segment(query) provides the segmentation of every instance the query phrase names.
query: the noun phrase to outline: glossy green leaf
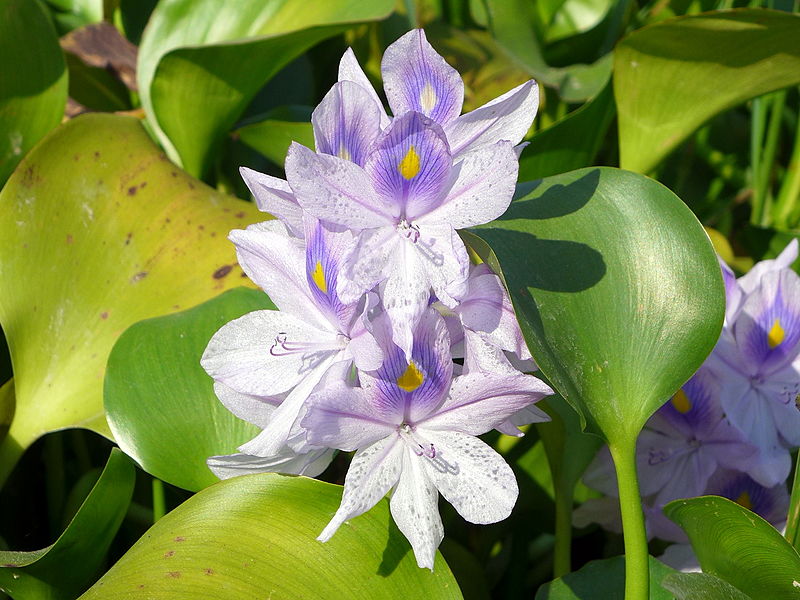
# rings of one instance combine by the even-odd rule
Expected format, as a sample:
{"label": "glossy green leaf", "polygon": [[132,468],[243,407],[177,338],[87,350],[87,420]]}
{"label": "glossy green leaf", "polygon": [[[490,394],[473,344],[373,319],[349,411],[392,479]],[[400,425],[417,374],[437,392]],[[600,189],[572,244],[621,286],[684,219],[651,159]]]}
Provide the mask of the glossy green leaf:
{"label": "glossy green leaf", "polygon": [[615,110],[611,85],[607,84],[599,94],[578,109],[546,129],[536,133],[523,151],[519,165],[519,180],[528,181],[562,173],[591,165],[605,138],[615,114]]}
{"label": "glossy green leaf", "polygon": [[614,65],[614,87],[619,119],[619,136],[621,167],[647,173],[701,125],[713,116],[747,100],[768,92],[800,83],[800,15],[760,9],[744,9],[734,11],[714,12],[678,18],[640,29],[627,37],[616,47]]}
{"label": "glossy green leaf", "polygon": [[246,144],[257,151],[277,165],[282,167],[289,147],[292,141],[296,141],[310,148],[314,148],[314,140],[312,127],[310,121],[311,111],[302,107],[283,107],[270,112],[263,120],[239,128],[235,133]]}
{"label": "glossy green leaf", "polygon": [[800,555],[773,526],[759,516],[730,500],[713,495],[683,500],[677,500],[666,505],[663,512],[687,533],[704,572],[717,576],[754,598],[768,598],[772,600],[795,599],[800,597]]}
{"label": "glossy green leaf", "polygon": [[247,600],[270,597],[283,600],[327,599],[380,600],[412,596],[432,600],[461,598],[459,587],[441,556],[437,554],[434,571],[418,568],[409,544],[391,520],[386,499],[365,514],[345,523],[327,544],[315,540],[336,510],[341,497],[341,487],[310,479],[269,474],[234,477],[203,490],[156,523],[81,599],[116,600],[146,597],[150,599],[201,598],[209,600]]}
{"label": "glossy green leaf", "polygon": [[580,102],[597,95],[605,86],[611,74],[612,61],[610,53],[591,64],[577,64],[562,68],[549,66],[543,57],[542,50],[529,19],[524,18],[527,8],[526,0],[486,0],[491,32],[498,42],[518,65],[524,68],[540,82],[557,88],[562,99],[568,102]]}
{"label": "glossy green leaf", "polygon": [[609,168],[590,168],[519,186],[519,196],[500,219],[474,230],[493,249],[508,286],[524,335],[539,366],[558,391],[588,422],[591,429],[611,441],[633,440],[647,419],[690,377],[714,346],[721,327],[725,299],[719,267],[709,239],[689,209],[668,189],[642,175]]}
{"label": "glossy green leaf", "polygon": [[196,176],[202,175],[209,166],[219,144],[263,84],[291,60],[322,40],[344,31],[349,24],[385,18],[395,5],[391,0],[362,1],[338,0],[310,3],[305,0],[242,0],[236,3],[221,3],[216,0],[164,0],[156,6],[143,36],[138,59],[138,80],[143,107],[170,157]]}
{"label": "glossy green leaf", "polygon": [[118,449],[114,448],[100,477],[65,530],[54,544],[41,550],[29,552],[0,551],[0,589],[16,600],[38,600],[42,599],[67,600],[73,598],[92,583],[103,563],[107,551],[125,515],[133,493],[135,478],[135,469],[132,462]]}
{"label": "glossy green leaf", "polygon": [[[591,561],[579,570],[541,586],[534,600],[623,600],[624,595],[625,562],[622,556],[607,559]],[[673,600],[673,596],[660,586],[660,581],[675,571],[651,556],[649,562],[651,584],[649,600]]]}
{"label": "glossy green leaf", "polygon": [[264,293],[258,290],[238,288],[186,311],[139,322],[127,330],[116,343],[108,359],[104,392],[107,417],[115,439],[122,449],[149,473],[176,486],[195,491],[219,481],[206,466],[208,456],[236,452],[236,448],[256,435],[260,429],[237,418],[219,402],[213,390],[213,382],[200,365],[200,359],[211,337],[222,325],[251,311],[275,308]]}
{"label": "glossy green leaf", "polygon": [[51,7],[54,20],[62,33],[84,26],[102,21],[104,10],[104,0],[46,0],[47,4]]}
{"label": "glossy green leaf", "polygon": [[664,578],[662,586],[674,594],[677,600],[753,600],[749,596],[723,580],[706,573],[671,573]]}
{"label": "glossy green leaf", "polygon": [[73,54],[67,52],[65,56],[69,71],[69,97],[91,110],[108,112],[129,110],[131,107],[128,90],[123,83],[112,75],[107,70],[87,65],[79,58]]}
{"label": "glossy green leaf", "polygon": [[58,125],[63,115],[67,97],[67,73],[63,57],[53,25],[38,0],[0,0],[0,188],[29,149],[50,130]]}
{"label": "glossy green leaf", "polygon": [[227,289],[247,283],[225,236],[232,229],[265,219],[253,205],[218,193],[185,174],[167,160],[135,118],[93,113],[74,119],[56,130],[25,158],[0,195],[0,319],[11,350],[16,388],[16,412],[8,435],[0,447],[0,482],[5,478],[21,451],[45,432],[70,427],[87,427],[110,437],[103,410],[102,387],[105,365],[112,346],[124,330],[139,320],[184,309],[209,299]]}

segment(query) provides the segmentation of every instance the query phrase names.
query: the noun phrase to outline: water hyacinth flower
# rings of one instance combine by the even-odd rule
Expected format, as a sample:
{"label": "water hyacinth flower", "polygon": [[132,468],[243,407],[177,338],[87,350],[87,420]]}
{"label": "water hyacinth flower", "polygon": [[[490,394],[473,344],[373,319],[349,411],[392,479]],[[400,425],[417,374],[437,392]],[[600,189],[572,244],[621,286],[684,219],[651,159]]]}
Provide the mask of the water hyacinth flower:
{"label": "water hyacinth flower", "polygon": [[[261,434],[239,448],[242,453],[259,457],[270,457],[280,452],[296,431],[297,418],[308,396],[327,377],[334,380],[345,378],[353,364],[369,371],[381,365],[382,355],[365,322],[366,299],[346,305],[338,298],[336,287],[342,256],[352,239],[349,233],[332,231],[314,219],[305,218],[305,241],[288,236],[280,223],[274,221],[251,226],[246,231],[235,230],[229,236],[236,246],[239,263],[250,278],[267,293],[279,311],[255,311],[226,324],[212,337],[200,363],[213,378],[240,394],[265,397],[285,396],[275,408]],[[308,450],[304,443],[304,436],[299,436],[299,449]]]}
{"label": "water hyacinth flower", "polygon": [[515,376],[474,373],[453,378],[449,336],[444,321],[434,309],[426,309],[414,330],[411,360],[391,339],[390,327],[385,318],[376,320],[375,332],[384,350],[384,362],[378,371],[361,374],[361,388],[351,388],[343,383],[316,392],[310,399],[308,411],[302,422],[310,444],[357,451],[348,470],[341,506],[318,539],[327,541],[344,521],[366,512],[393,488],[390,507],[395,522],[412,545],[419,566],[432,569],[436,549],[444,536],[436,502],[440,492],[466,520],[475,523],[492,523],[508,517],[519,491],[512,471],[500,455],[476,437],[494,428],[520,409],[553,392],[539,379],[519,373]]}
{"label": "water hyacinth flower", "polygon": [[[708,487],[710,478],[721,468],[745,471],[756,468],[758,451],[739,430],[732,426],[724,416],[719,401],[719,384],[708,370],[701,369],[695,376],[649,419],[637,441],[637,468],[642,496],[648,498],[648,502],[659,509],[672,500],[701,495]],[[610,495],[616,495],[616,480],[610,454],[604,448],[587,470],[584,480],[587,485]]]}
{"label": "water hyacinth flower", "polygon": [[[490,145],[503,140],[515,145],[520,142],[530,127],[538,107],[538,88],[534,80],[526,82],[469,113],[461,114],[464,96],[464,85],[460,75],[430,45],[423,30],[417,29],[405,34],[386,49],[381,64],[381,69],[386,97],[395,117],[411,111],[420,113],[442,126],[452,154],[456,158],[483,145]],[[348,49],[340,61],[339,80],[356,83],[365,90],[378,110],[381,129],[385,129],[391,121],[377,94],[359,65],[352,51]]]}
{"label": "water hyacinth flower", "polygon": [[410,356],[413,328],[428,304],[431,290],[447,306],[454,307],[466,291],[469,261],[465,246],[455,230],[489,222],[504,213],[510,203],[516,183],[518,164],[510,143],[502,141],[470,152],[454,163],[441,127],[418,112],[408,112],[393,121],[371,146],[364,167],[338,157],[316,153],[295,142],[290,146],[286,161],[286,171],[289,184],[302,208],[321,220],[343,226],[359,233],[344,266],[337,291],[344,301],[351,302],[381,283],[383,304],[392,322],[395,342]]}
{"label": "water hyacinth flower", "polygon": [[797,255],[797,246],[794,242],[776,260],[758,264],[734,285],[727,284],[729,309],[722,335],[707,363],[724,384],[721,393],[722,407],[730,420],[761,452],[758,468],[750,473],[761,484],[771,486],[786,480],[791,468],[790,448],[800,445],[800,414],[796,402],[800,387],[800,278],[788,267]]}

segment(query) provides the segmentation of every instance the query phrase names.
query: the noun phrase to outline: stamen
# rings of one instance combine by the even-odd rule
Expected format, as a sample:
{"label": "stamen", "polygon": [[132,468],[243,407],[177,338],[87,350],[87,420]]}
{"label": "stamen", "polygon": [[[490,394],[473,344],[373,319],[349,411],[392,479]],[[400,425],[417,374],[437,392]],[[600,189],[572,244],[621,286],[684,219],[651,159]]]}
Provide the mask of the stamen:
{"label": "stamen", "polygon": [[398,224],[397,228],[400,234],[416,244],[419,239],[420,235],[419,229],[416,225],[409,223],[405,218]]}
{"label": "stamen", "polygon": [[436,450],[434,445],[426,440],[414,431],[411,425],[404,423],[398,427],[398,432],[403,440],[409,445],[414,453],[418,456],[424,456],[430,459],[436,458]]}
{"label": "stamen", "polygon": [[338,350],[345,347],[349,341],[348,337],[342,334],[338,334],[334,340],[319,342],[296,342],[288,341],[287,333],[281,332],[276,337],[274,342],[269,351],[271,355],[277,357],[300,353],[304,353],[317,352],[329,350]]}

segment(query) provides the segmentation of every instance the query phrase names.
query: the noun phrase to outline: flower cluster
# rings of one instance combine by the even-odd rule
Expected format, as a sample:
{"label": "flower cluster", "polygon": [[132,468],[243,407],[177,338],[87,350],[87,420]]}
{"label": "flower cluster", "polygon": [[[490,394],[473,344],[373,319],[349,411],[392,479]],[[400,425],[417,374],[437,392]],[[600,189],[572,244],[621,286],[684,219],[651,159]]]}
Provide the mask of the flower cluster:
{"label": "flower cluster", "polygon": [[[722,495],[759,514],[780,528],[785,520],[789,501],[786,483],[791,467],[790,448],[800,446],[800,413],[796,401],[800,388],[800,278],[790,267],[798,255],[798,242],[794,239],[777,258],[760,262],[738,280],[727,265],[720,261],[726,288],[726,314],[721,337],[707,361],[686,385],[649,420],[639,439],[637,447],[637,465],[650,535],[671,541],[686,542],[685,533],[664,517],[661,510],[668,501],[707,494]],[[611,496],[616,494],[613,467],[607,450],[602,450],[587,472],[585,479],[587,484]],[[579,522],[585,522],[603,501],[586,504],[578,515]]]}
{"label": "flower cluster", "polygon": [[260,209],[279,218],[230,233],[241,267],[269,296],[279,311],[255,311],[225,325],[211,338],[202,360],[221,402],[236,415],[263,428],[234,455],[210,457],[208,465],[221,478],[265,470],[316,476],[326,468],[335,450],[356,451],[346,477],[341,506],[318,539],[327,541],[344,521],[363,514],[391,490],[392,518],[412,544],[419,566],[431,568],[443,533],[437,502],[439,492],[472,523],[493,523],[508,516],[517,498],[517,485],[511,469],[496,452],[476,437],[493,429],[520,436],[519,425],[548,419],[533,403],[552,392],[542,381],[518,369],[534,369],[501,280],[484,265],[471,265],[457,229],[488,222],[505,212],[515,190],[519,143],[530,126],[538,104],[537,87],[532,80],[473,111],[461,116],[464,88],[460,76],[431,47],[420,29],[404,35],[387,49],[381,65],[386,95],[394,116],[389,117],[350,49],[341,58],[339,79],[312,115],[316,151],[293,143],[285,161],[286,181],[242,168],[242,174]]}

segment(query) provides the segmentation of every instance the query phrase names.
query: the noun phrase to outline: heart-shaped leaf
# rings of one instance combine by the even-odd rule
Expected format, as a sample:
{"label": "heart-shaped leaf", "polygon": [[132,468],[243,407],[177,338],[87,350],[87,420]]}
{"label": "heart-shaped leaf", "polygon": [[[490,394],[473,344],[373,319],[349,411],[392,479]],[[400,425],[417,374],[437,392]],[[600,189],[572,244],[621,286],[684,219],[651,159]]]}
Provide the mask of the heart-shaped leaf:
{"label": "heart-shaped leaf", "polygon": [[[602,598],[602,600],[624,600],[625,559],[621,555],[608,559],[591,561],[579,570],[541,586],[534,600],[593,600]],[[649,560],[650,579],[655,583],[651,587],[649,600],[673,600],[673,596],[658,584],[664,578],[675,571],[651,556]]]}
{"label": "heart-shaped leaf", "polygon": [[153,12],[142,39],[138,63],[138,81],[143,106],[161,142],[171,157],[193,175],[201,176],[209,166],[218,145],[259,89],[287,63],[321,40],[344,31],[349,24],[386,18],[395,4],[390,0],[361,1],[349,0],[331,0],[310,3],[306,0],[241,0],[235,3],[222,3],[217,0],[162,0]]}
{"label": "heart-shaped leaf", "polygon": [[195,491],[219,481],[207,467],[205,461],[209,456],[234,453],[237,447],[256,435],[258,428],[237,418],[218,401],[213,389],[213,382],[200,365],[200,359],[211,337],[222,325],[251,311],[275,308],[263,292],[239,287],[187,311],[143,321],[132,326],[120,337],[109,356],[104,389],[106,414],[115,439],[123,450],[149,473],[174,485]]}
{"label": "heart-shaped leaf", "polygon": [[236,262],[233,246],[224,238],[230,230],[265,218],[251,204],[220,194],[180,171],[156,148],[137,119],[113,115],[93,114],[74,119],[53,132],[25,158],[0,195],[0,319],[9,344],[14,368],[16,403],[14,419],[0,449],[0,482],[7,475],[22,450],[45,432],[70,427],[87,427],[110,437],[103,410],[102,387],[106,361],[115,341],[125,329],[139,320],[184,309],[247,282]]}
{"label": "heart-shaped leaf", "polygon": [[664,513],[687,533],[704,572],[714,575],[726,581],[753,598],[768,598],[772,600],[795,599],[800,597],[800,555],[773,526],[759,516],[733,501],[718,496],[706,496],[697,498],[673,501],[664,507]]}
{"label": "heart-shaped leaf", "polygon": [[15,600],[39,600],[43,598],[57,600],[73,598],[90,584],[102,565],[106,553],[127,511],[133,492],[135,480],[135,469],[131,461],[117,449],[113,449],[107,463],[100,477],[63,533],[54,544],[38,551],[26,552],[0,551],[0,587]]}
{"label": "heart-shaped leaf", "polygon": [[63,115],[67,97],[67,71],[56,33],[48,16],[38,0],[0,0],[0,188],[29,149],[50,130],[58,125]]}
{"label": "heart-shaped leaf", "polygon": [[646,173],[706,121],[715,115],[756,96],[800,83],[800,15],[762,9],[744,9],[714,12],[677,18],[637,30],[616,46],[614,61],[614,87],[618,113],[621,167]]}
{"label": "heart-shaped leaf", "polygon": [[587,420],[591,428],[611,442],[634,439],[647,419],[692,375],[713,347],[719,335],[724,311],[724,295],[718,263],[706,233],[689,209],[665,187],[641,175],[611,168],[590,168],[520,185],[520,195],[501,218],[474,231],[492,247],[506,280],[524,335],[540,368],[567,401]]}
{"label": "heart-shaped leaf", "polygon": [[115,600],[143,595],[151,600],[183,598],[224,598],[228,600],[247,600],[271,597],[289,600],[315,598],[381,600],[410,596],[434,600],[462,598],[457,583],[438,552],[433,573],[417,567],[410,546],[391,520],[387,500],[380,501],[373,509],[345,524],[327,544],[315,540],[335,512],[341,498],[341,487],[306,478],[267,474],[230,478],[200,492],[160,520],[80,599]]}

